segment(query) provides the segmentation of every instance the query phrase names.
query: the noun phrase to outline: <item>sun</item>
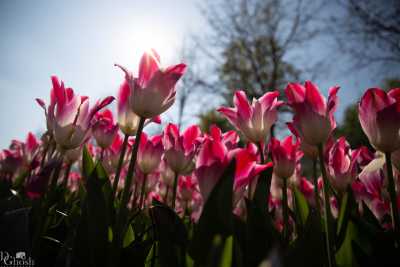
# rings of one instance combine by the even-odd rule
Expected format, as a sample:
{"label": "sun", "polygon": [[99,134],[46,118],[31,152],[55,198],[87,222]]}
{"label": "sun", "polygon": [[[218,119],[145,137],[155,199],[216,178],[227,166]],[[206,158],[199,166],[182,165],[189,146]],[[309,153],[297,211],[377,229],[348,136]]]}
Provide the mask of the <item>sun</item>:
{"label": "sun", "polygon": [[179,54],[178,43],[174,37],[174,33],[165,29],[148,27],[148,28],[135,29],[130,31],[122,31],[116,36],[116,40],[114,40],[113,50],[117,56],[116,61],[129,65],[138,63],[143,53],[152,49],[155,49],[160,56],[161,60],[161,65],[164,66],[178,59],[180,55]]}

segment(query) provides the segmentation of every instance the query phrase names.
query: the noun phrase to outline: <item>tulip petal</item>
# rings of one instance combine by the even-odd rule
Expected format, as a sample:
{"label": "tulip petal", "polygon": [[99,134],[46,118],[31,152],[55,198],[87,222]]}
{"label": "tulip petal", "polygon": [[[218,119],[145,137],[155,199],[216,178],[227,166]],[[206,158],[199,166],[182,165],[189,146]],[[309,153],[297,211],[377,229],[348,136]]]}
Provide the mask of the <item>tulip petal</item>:
{"label": "tulip petal", "polygon": [[160,70],[160,66],[159,57],[154,51],[145,52],[142,56],[139,67],[138,84],[142,87],[146,87],[148,82],[150,81],[155,73]]}
{"label": "tulip petal", "polygon": [[237,91],[234,96],[234,103],[237,109],[237,111],[239,115],[243,120],[247,120],[251,118],[252,112],[251,107],[247,99],[247,97],[244,91]]}

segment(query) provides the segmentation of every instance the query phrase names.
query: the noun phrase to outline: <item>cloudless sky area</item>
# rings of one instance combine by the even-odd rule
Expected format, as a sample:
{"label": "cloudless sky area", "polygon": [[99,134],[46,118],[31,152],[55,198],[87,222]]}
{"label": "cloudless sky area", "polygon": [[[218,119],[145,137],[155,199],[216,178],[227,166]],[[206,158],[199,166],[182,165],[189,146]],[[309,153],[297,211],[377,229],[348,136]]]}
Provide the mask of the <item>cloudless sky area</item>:
{"label": "cloudless sky area", "polygon": [[38,132],[45,129],[44,113],[35,102],[36,97],[44,98],[48,103],[51,85],[50,75],[55,74],[80,95],[89,95],[92,104],[95,99],[109,95],[116,95],[118,87],[123,78],[123,73],[112,65],[117,62],[128,67],[136,73],[137,64],[144,49],[152,47],[158,50],[163,64],[176,63],[171,61],[176,59],[175,52],[188,32],[201,27],[202,19],[193,1],[181,1],[161,0],[159,1],[0,1],[0,59],[2,63],[0,67],[0,122],[2,126],[0,134],[0,148],[6,147],[13,138],[24,139],[28,131]]}
{"label": "cloudless sky area", "polygon": [[[41,98],[48,102],[51,87],[50,76],[54,74],[64,81],[68,87],[72,87],[77,94],[89,96],[92,104],[98,98],[116,94],[124,75],[112,65],[117,62],[128,67],[135,72],[141,55],[144,50],[152,47],[159,51],[163,65],[177,63],[179,47],[187,35],[192,33],[201,34],[207,27],[198,8],[198,2],[188,0],[126,1],[0,1],[0,122],[1,126],[0,139],[0,148],[7,147],[11,139],[24,139],[28,131],[39,133],[45,131],[45,120],[43,110],[35,103],[35,98]],[[331,75],[326,74],[326,78],[316,82],[326,91],[327,87],[337,84],[342,85],[340,114],[346,105],[355,101],[366,87],[380,85],[371,83],[367,71],[338,79]],[[323,50],[323,44],[315,46]]]}

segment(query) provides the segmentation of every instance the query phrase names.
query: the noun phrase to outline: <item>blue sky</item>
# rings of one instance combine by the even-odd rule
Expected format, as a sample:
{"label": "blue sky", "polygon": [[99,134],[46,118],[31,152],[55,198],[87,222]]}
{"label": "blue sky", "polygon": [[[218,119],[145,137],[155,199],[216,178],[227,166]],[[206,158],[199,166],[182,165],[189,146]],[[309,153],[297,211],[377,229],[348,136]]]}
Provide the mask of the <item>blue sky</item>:
{"label": "blue sky", "polygon": [[[164,64],[176,63],[176,52],[186,36],[191,33],[201,34],[207,28],[198,8],[198,1],[161,0],[157,1],[10,1],[0,1],[0,61],[0,124],[2,125],[0,135],[0,148],[5,148],[13,138],[24,139],[28,131],[37,133],[43,131],[45,127],[44,114],[33,99],[39,97],[48,101],[50,88],[50,75],[56,74],[79,94],[90,96],[92,104],[95,99],[109,95],[115,95],[123,74],[112,65],[116,62],[125,65],[135,71],[143,49],[151,47],[158,49]],[[334,71],[320,76],[318,83],[325,91],[330,86],[337,84],[343,86],[340,95],[342,101],[339,116],[343,111],[345,106],[358,98],[362,89],[380,84],[372,82],[367,71],[344,75],[345,61],[336,55],[334,59],[330,57],[324,42],[314,44],[310,57],[328,54],[327,60],[333,65]]]}
{"label": "blue sky", "polygon": [[150,45],[158,49],[164,63],[168,63],[175,59],[174,53],[187,33],[202,27],[202,20],[194,1],[168,1],[1,1],[0,6],[0,57],[2,64],[0,64],[0,121],[2,128],[0,135],[0,148],[6,147],[12,138],[24,138],[28,131],[38,132],[44,129],[45,125],[42,111],[33,100],[38,97],[48,100],[51,86],[49,75],[56,74],[80,95],[88,95],[92,99],[115,94],[123,76],[113,65],[116,62],[123,64],[136,71],[138,60],[145,46]]}

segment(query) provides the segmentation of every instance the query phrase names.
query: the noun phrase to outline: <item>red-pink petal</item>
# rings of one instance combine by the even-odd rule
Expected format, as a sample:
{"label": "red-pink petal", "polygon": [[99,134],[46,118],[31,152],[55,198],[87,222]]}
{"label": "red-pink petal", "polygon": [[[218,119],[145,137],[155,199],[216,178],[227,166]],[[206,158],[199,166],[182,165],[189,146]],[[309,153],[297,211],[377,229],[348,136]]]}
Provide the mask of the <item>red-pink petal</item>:
{"label": "red-pink petal", "polygon": [[124,81],[121,85],[118,92],[118,100],[117,109],[119,114],[123,113],[127,109],[129,101],[130,91],[129,82],[128,84],[127,80],[124,80]]}
{"label": "red-pink petal", "polygon": [[200,128],[196,125],[192,125],[185,130],[183,134],[183,146],[186,151],[190,151],[192,149],[197,138],[200,136],[201,132]]}
{"label": "red-pink petal", "polygon": [[309,105],[311,105],[312,109],[319,114],[323,116],[327,115],[326,114],[326,109],[327,111],[325,99],[321,94],[319,90],[316,85],[309,81],[305,82],[306,93],[305,98]]}
{"label": "red-pink petal", "polygon": [[35,99],[38,104],[45,110],[46,110],[46,105],[44,101],[45,100],[39,99],[41,98],[37,98]]}
{"label": "red-pink petal", "polygon": [[303,102],[305,97],[305,93],[306,89],[301,85],[296,83],[289,83],[285,90],[285,93],[289,103],[290,104],[296,103]]}
{"label": "red-pink petal", "polygon": [[278,91],[274,91],[272,92],[268,92],[266,93],[258,99],[258,102],[260,102],[265,111],[266,110],[270,109],[271,105],[275,102],[277,97],[278,97],[280,93]]}
{"label": "red-pink petal", "polygon": [[235,109],[226,107],[220,107],[220,108],[216,110],[221,113],[229,119],[232,123],[236,124],[237,117],[237,113]]}
{"label": "red-pink petal", "polygon": [[160,64],[158,55],[153,52],[155,51],[151,51],[149,52],[145,52],[142,57],[140,62],[139,69],[138,82],[140,86],[145,87],[154,74],[155,72],[159,71],[160,67]]}
{"label": "red-pink petal", "polygon": [[250,119],[251,117],[252,112],[251,107],[247,99],[247,97],[244,91],[237,91],[234,96],[234,103],[237,109],[239,116],[246,120]]}

